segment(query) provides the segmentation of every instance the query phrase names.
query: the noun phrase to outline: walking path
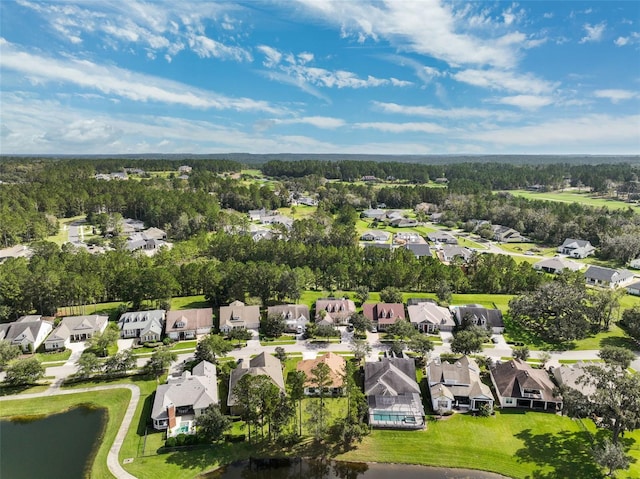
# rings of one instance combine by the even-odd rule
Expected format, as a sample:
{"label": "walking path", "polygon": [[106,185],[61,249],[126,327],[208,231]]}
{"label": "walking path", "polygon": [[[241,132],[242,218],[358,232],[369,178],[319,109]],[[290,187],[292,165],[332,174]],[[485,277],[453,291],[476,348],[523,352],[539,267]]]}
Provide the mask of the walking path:
{"label": "walking path", "polygon": [[107,458],[107,465],[111,473],[118,479],[136,479],[136,477],[128,473],[121,465],[118,458],[120,450],[134,416],[140,397],[140,390],[137,385],[129,384],[101,386],[87,388],[81,388],[70,390],[59,390],[58,388],[52,387],[45,391],[40,393],[25,394],[13,396],[6,396],[0,397],[0,401],[20,400],[51,396],[54,395],[66,395],[82,393],[125,388],[131,390],[131,399],[128,406],[111,448],[109,450]]}

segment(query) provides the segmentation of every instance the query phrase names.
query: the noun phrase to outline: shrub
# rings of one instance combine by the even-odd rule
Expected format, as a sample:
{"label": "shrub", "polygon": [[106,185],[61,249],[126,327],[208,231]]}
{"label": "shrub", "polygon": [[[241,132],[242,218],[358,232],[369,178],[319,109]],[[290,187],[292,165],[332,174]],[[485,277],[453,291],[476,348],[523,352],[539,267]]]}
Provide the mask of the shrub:
{"label": "shrub", "polygon": [[169,337],[165,337],[162,342],[165,345],[169,345],[173,343],[174,341]]}
{"label": "shrub", "polygon": [[165,443],[166,447],[175,447],[177,442],[175,437],[170,437],[168,438],[167,438]]}
{"label": "shrub", "polygon": [[187,435],[182,433],[180,434],[179,434],[175,437],[177,446],[184,446],[187,439]]}

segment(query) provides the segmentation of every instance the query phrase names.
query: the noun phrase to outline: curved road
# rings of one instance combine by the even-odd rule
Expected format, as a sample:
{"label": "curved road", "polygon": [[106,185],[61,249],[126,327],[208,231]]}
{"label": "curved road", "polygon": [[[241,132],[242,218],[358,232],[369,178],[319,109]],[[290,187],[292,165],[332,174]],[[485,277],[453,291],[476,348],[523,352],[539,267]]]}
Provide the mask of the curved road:
{"label": "curved road", "polygon": [[137,385],[129,384],[100,386],[89,388],[81,388],[70,390],[49,390],[39,393],[0,397],[0,401],[5,401],[27,399],[57,395],[67,395],[88,392],[126,388],[131,391],[131,398],[123,419],[107,457],[107,465],[110,472],[118,479],[136,479],[136,477],[128,473],[121,465],[118,458],[121,447],[133,418],[140,396],[140,390]]}

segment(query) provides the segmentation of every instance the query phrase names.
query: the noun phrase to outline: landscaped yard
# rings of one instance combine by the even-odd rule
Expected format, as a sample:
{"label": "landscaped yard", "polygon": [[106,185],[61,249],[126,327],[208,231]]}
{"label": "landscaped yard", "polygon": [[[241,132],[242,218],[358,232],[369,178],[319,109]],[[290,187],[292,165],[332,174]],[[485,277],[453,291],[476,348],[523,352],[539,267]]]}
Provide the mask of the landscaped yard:
{"label": "landscaped yard", "polygon": [[64,361],[68,360],[72,353],[71,349],[65,349],[64,351],[58,352],[52,352],[38,353],[34,356],[41,362],[53,362]]}
{"label": "landscaped yard", "polygon": [[[456,467],[487,470],[503,474],[516,479],[534,478],[598,478],[603,477],[591,459],[589,434],[581,429],[578,423],[565,417],[544,413],[516,411],[502,413],[498,412],[495,417],[483,418],[457,414],[446,420],[429,422],[426,431],[398,431],[374,430],[356,450],[337,456],[337,459],[352,461],[371,461],[419,464],[447,467]],[[633,478],[640,472],[640,466],[635,464]],[[589,422],[587,426],[593,430],[593,424]]]}
{"label": "landscaped yard", "polygon": [[508,193],[534,200],[553,201],[559,202],[576,203],[597,208],[605,207],[611,209],[623,209],[632,208],[637,212],[640,208],[636,205],[613,199],[609,199],[601,197],[597,197],[588,192],[579,192],[574,190],[568,191],[544,192],[533,192],[521,190],[509,190]]}

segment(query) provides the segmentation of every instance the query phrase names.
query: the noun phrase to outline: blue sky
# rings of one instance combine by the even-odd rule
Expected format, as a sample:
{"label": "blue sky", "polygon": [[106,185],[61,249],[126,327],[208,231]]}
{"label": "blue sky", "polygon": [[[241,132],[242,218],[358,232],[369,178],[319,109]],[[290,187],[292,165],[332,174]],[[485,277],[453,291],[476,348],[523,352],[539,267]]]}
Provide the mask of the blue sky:
{"label": "blue sky", "polygon": [[459,2],[404,0],[303,0],[216,2],[107,0],[38,2],[31,0],[0,0],[0,153],[43,154],[196,153],[248,152],[253,153],[486,154],[640,154],[640,1],[595,1]]}

